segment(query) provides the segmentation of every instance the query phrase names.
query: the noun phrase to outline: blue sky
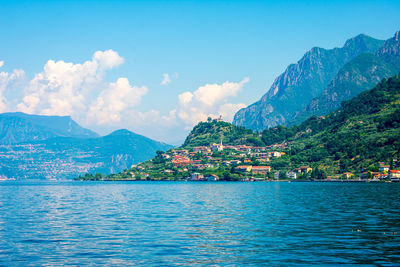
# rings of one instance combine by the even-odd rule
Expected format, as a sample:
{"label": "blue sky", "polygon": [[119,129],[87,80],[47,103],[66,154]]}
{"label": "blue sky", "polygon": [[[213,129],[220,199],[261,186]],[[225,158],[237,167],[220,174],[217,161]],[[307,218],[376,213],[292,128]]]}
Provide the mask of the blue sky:
{"label": "blue sky", "polygon": [[[222,104],[227,113],[257,100],[266,92],[273,81],[289,64],[294,63],[308,50],[315,46],[326,48],[341,47],[347,39],[362,33],[380,39],[389,39],[400,27],[400,1],[61,1],[0,1],[0,62],[4,62],[0,70],[4,73],[2,91],[3,103],[2,112],[19,110],[42,114],[70,115],[81,124],[104,134],[119,128],[125,128],[161,140],[176,144],[183,139],[194,123],[201,118],[200,114],[219,114]],[[93,75],[91,65],[86,68],[60,64],[44,69],[49,60],[80,65],[88,60],[98,67]],[[190,102],[194,98],[203,96],[203,101],[212,101],[214,105]],[[93,56],[96,51],[109,51],[113,52],[100,54],[96,61]],[[169,83],[161,85],[164,73],[169,75]],[[54,73],[59,85],[55,86],[49,82]],[[75,89],[79,97],[67,103],[74,95]],[[212,93],[218,90],[222,92],[212,98]],[[94,77],[96,82],[86,82]],[[190,112],[185,112],[192,107],[197,107]],[[86,73],[84,77],[78,77],[82,72]],[[70,75],[70,67],[75,74]],[[23,70],[22,74],[13,70]],[[62,94],[55,90],[64,90]]]}

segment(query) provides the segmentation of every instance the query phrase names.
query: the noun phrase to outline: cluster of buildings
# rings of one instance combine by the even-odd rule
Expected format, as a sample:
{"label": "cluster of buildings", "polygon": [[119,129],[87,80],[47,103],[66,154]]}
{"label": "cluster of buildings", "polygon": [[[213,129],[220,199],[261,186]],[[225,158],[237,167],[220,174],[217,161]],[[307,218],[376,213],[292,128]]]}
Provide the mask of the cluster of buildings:
{"label": "cluster of buildings", "polygon": [[[400,182],[400,170],[393,169],[392,170],[390,165],[386,165],[385,163],[381,162],[379,162],[379,171],[375,172],[373,172],[363,171],[360,175],[360,179],[364,180],[368,179],[377,180],[389,179],[392,181]],[[350,173],[345,173],[345,175],[349,178],[350,178],[354,175]]]}
{"label": "cluster of buildings", "polygon": [[[188,149],[182,148],[176,149],[172,149],[160,155],[164,159],[162,167],[159,172],[161,172],[167,176],[194,181],[217,181],[225,178],[217,176],[227,172],[236,175],[236,179],[244,181],[262,180],[269,179],[280,180],[284,178],[295,179],[307,177],[311,178],[313,169],[309,166],[301,166],[286,172],[278,171],[272,169],[269,163],[272,159],[282,157],[285,153],[274,149],[279,148],[285,148],[288,144],[281,144],[270,146],[262,147],[246,145],[224,145],[222,143],[214,143],[208,146],[198,146]],[[348,172],[341,174],[341,179],[354,180],[377,180],[390,179],[393,181],[400,181],[400,170],[394,170],[389,168],[391,167],[380,162],[379,172],[369,172],[365,171],[358,175]],[[146,179],[151,176],[151,171],[157,164],[151,160],[144,165],[139,164],[137,167],[140,171],[141,178]],[[153,174],[157,172],[154,168]],[[131,173],[133,179],[135,174]],[[224,170],[222,173],[221,168]]]}
{"label": "cluster of buildings", "polygon": [[198,173],[194,172],[196,173],[192,173],[188,180],[193,181],[218,181],[219,179],[220,178],[216,175],[215,174],[205,175]]}
{"label": "cluster of buildings", "polygon": [[[222,168],[229,172],[234,173],[240,177],[246,177],[262,179],[262,177],[266,178],[271,171],[271,167],[267,165],[271,159],[283,156],[286,153],[278,151],[271,151],[272,148],[282,147],[286,144],[263,147],[246,145],[225,145],[221,143],[214,143],[208,146],[198,146],[188,149],[182,148],[170,150],[160,155],[164,160],[165,169],[161,171],[167,175],[173,175],[177,173],[184,173],[190,175],[185,179],[193,181],[217,181],[221,179],[213,170]],[[143,178],[149,177],[148,171],[154,166],[154,162],[150,161],[150,163],[146,163],[146,168],[139,165],[136,167],[141,170]]]}
{"label": "cluster of buildings", "polygon": [[[197,169],[209,168],[221,164],[225,166],[235,165],[243,163],[249,163],[253,161],[257,161],[260,163],[265,163],[269,162],[271,158],[278,158],[285,154],[284,152],[272,151],[267,151],[270,147],[259,147],[244,145],[231,146],[215,143],[209,146],[201,146],[193,147],[190,151],[187,149],[173,149],[162,155],[166,159],[170,159],[174,167],[180,167],[190,165]],[[220,152],[229,149],[233,152],[228,159],[216,158],[212,156],[214,152]]]}

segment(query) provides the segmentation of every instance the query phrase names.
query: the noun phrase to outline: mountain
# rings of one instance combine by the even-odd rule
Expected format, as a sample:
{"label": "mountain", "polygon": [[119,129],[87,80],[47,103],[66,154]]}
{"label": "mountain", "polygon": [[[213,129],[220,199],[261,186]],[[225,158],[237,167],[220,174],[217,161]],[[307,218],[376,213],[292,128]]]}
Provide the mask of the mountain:
{"label": "mountain", "polygon": [[94,133],[81,127],[69,117],[36,116],[18,113],[19,114],[1,114],[2,130],[3,144],[0,145],[0,177],[4,177],[20,179],[65,179],[72,178],[84,173],[93,173],[100,172],[108,174],[118,172],[128,168],[132,165],[149,159],[156,155],[156,151],[169,149],[173,147],[126,130],[118,130],[104,137],[99,137]]}
{"label": "mountain", "polygon": [[98,137],[98,134],[80,126],[68,116],[50,116],[32,115],[19,112],[15,113],[6,113],[0,114],[0,145],[8,145],[23,142],[42,140],[54,137],[66,137],[89,138]]}
{"label": "mountain", "polygon": [[320,95],[344,65],[363,53],[373,53],[383,45],[384,41],[378,40],[365,35],[359,35],[351,39],[347,40],[342,48],[326,49],[316,47],[307,52],[296,64],[291,64],[274,82],[266,94],[260,100],[244,109],[239,110],[234,117],[233,124],[255,130],[261,130],[278,125],[283,125],[292,120],[296,114],[302,111],[312,99]]}
{"label": "mountain", "polygon": [[266,145],[277,142],[287,142],[291,144],[287,156],[277,163],[271,163],[271,167],[278,164],[283,168],[290,168],[290,166],[310,165],[324,170],[329,174],[343,173],[347,171],[358,172],[363,168],[372,170],[377,167],[378,162],[390,163],[400,158],[400,74],[388,79],[384,79],[371,90],[365,91],[348,101],[343,102],[340,108],[326,116],[313,116],[298,126],[271,128],[263,132],[263,140]]}
{"label": "mountain", "polygon": [[367,88],[371,88],[384,78],[390,77],[400,72],[400,30],[394,37],[386,41],[382,47],[377,50],[374,54],[366,53],[359,56],[345,65],[320,95],[312,100],[302,112],[297,115],[294,120],[287,124],[296,124],[313,115],[324,115],[334,110],[339,107],[341,102],[352,98]]}

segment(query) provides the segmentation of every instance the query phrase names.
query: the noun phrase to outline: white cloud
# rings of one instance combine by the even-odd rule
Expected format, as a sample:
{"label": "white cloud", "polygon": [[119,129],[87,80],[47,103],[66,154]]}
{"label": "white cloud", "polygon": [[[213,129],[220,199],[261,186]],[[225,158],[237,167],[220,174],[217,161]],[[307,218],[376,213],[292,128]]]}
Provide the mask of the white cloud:
{"label": "white cloud", "polygon": [[169,74],[163,74],[163,79],[161,83],[159,84],[164,85],[166,85],[170,83],[171,81],[170,76],[169,78]]}
{"label": "white cloud", "polygon": [[178,96],[179,104],[184,106],[189,104],[192,101],[193,95],[191,92],[188,91],[183,93],[179,95]]}
{"label": "white cloud", "polygon": [[93,56],[92,60],[93,62],[97,62],[101,68],[107,69],[111,69],[120,65],[125,62],[123,61],[125,60],[121,57],[120,57],[118,53],[110,49],[111,50],[101,51],[97,51]]}
{"label": "white cloud", "polygon": [[100,93],[100,94],[93,104],[90,107],[88,114],[88,120],[95,120],[97,124],[104,124],[117,122],[121,122],[121,116],[123,112],[129,112],[130,108],[133,107],[139,103],[143,95],[145,95],[148,91],[148,87],[138,87],[130,85],[128,79],[124,78],[120,78],[114,83],[110,83],[109,87]]}
{"label": "white cloud", "polygon": [[92,59],[81,64],[76,64],[68,62],[49,60],[45,65],[43,71],[35,76],[25,87],[23,100],[17,106],[18,110],[29,113],[51,115],[70,115],[79,121],[89,124],[102,124],[120,121],[122,113],[131,108],[139,103],[142,96],[147,93],[148,89],[144,87],[131,86],[127,78],[118,78],[115,83],[107,83],[105,80],[105,74],[106,70],[116,67],[123,63],[124,59],[118,55],[118,53],[112,50],[94,52]]}
{"label": "white cloud", "polygon": [[237,94],[250,79],[246,77],[241,81],[237,83],[227,81],[221,84],[207,84],[198,88],[198,89],[193,92],[187,91],[178,96],[178,100],[177,117],[187,125],[192,126],[198,123],[198,122],[206,120],[210,116],[215,117],[222,115],[224,120],[231,121],[236,111],[246,106],[244,103],[237,104],[227,103],[228,99],[237,95]]}
{"label": "white cloud", "polygon": [[5,112],[10,110],[9,100],[3,95],[9,91],[13,91],[17,89],[20,85],[22,83],[25,81],[25,72],[22,70],[13,70],[13,72],[12,73],[4,72],[0,72],[0,112]]}
{"label": "white cloud", "polygon": [[222,85],[216,84],[208,84],[204,86],[199,87],[194,93],[196,99],[200,102],[204,104],[212,107],[215,103],[225,99],[231,96],[236,96],[238,92],[242,89],[243,85],[249,81],[249,78],[245,77],[241,82],[237,83],[230,82],[226,81]]}
{"label": "white cloud", "polygon": [[1,68],[4,64],[4,61],[0,61],[0,66]]}
{"label": "white cloud", "polygon": [[223,104],[223,105],[219,107],[218,114],[221,115],[224,120],[229,122],[233,121],[233,118],[236,112],[241,109],[247,107],[247,105],[242,103],[236,104],[226,103],[228,104]]}

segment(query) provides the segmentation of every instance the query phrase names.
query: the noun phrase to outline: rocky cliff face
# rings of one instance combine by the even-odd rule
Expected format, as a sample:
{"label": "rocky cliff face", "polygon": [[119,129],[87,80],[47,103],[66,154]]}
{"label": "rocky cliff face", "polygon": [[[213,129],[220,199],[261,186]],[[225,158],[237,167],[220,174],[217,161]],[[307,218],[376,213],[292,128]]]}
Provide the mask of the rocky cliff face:
{"label": "rocky cliff face", "polygon": [[295,64],[290,65],[274,82],[266,94],[257,102],[244,109],[238,111],[235,115],[233,122],[234,124],[255,130],[261,130],[281,124],[285,124],[290,121],[300,112],[304,109],[311,100],[321,94],[344,65],[361,54],[374,52],[383,45],[383,41],[374,39],[365,35],[360,35],[348,40],[342,48],[337,48],[329,50],[321,48],[314,48],[309,51]]}
{"label": "rocky cliff face", "polygon": [[338,108],[343,101],[348,100],[365,90],[373,87],[383,79],[396,75],[400,72],[400,32],[397,32],[394,37],[386,41],[382,47],[372,54],[368,53],[364,53],[348,63],[340,70],[336,76],[323,91],[320,95],[315,98],[305,107],[301,113],[297,114],[293,121],[287,124],[295,124],[303,121],[313,115],[324,115]]}

